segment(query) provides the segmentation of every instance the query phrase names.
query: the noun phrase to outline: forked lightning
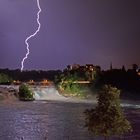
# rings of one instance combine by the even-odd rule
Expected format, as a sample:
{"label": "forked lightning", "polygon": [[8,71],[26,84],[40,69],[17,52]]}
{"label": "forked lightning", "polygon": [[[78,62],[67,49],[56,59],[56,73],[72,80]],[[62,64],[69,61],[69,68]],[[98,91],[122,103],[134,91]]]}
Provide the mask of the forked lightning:
{"label": "forked lightning", "polygon": [[28,44],[29,39],[30,39],[36,35],[40,30],[41,26],[41,24],[39,20],[40,18],[40,14],[42,10],[41,9],[39,0],[37,0],[37,4],[39,11],[37,13],[37,19],[38,27],[36,31],[31,35],[27,37],[25,41],[27,52],[24,58],[22,59],[21,64],[21,73],[23,71],[24,67],[24,63],[26,59],[27,59],[29,54],[30,54],[29,43]]}

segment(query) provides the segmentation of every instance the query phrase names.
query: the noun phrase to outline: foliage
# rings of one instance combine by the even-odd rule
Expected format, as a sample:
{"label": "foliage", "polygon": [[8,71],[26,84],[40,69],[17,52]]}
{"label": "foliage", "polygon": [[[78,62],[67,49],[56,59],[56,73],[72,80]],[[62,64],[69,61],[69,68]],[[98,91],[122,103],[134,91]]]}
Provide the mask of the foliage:
{"label": "foliage", "polygon": [[20,84],[18,95],[19,95],[19,99],[22,100],[34,100],[32,91],[31,91],[27,85],[26,84],[22,84],[21,86]]}
{"label": "foliage", "polygon": [[25,81],[23,82],[31,80],[38,81],[43,81],[41,80],[46,79],[50,81],[54,81],[55,76],[60,74],[62,72],[59,70],[50,70],[46,71],[42,70],[33,70],[29,71],[31,70],[22,71],[21,73],[20,69],[11,70],[7,69],[0,69],[0,73],[3,73],[10,76],[14,80]]}
{"label": "foliage", "polygon": [[12,79],[7,75],[3,73],[0,73],[0,84],[4,84],[11,83]]}
{"label": "foliage", "polygon": [[77,81],[77,76],[75,75],[69,75],[67,76],[61,75],[61,80],[59,80],[60,82],[58,84],[58,88],[62,91],[64,91],[67,95],[76,96],[85,97],[85,94],[82,90],[84,89],[77,83],[78,79]]}
{"label": "foliage", "polygon": [[106,140],[109,136],[118,135],[123,135],[124,133],[132,131],[131,125],[130,124],[128,120],[126,119],[120,106],[120,99],[119,101],[120,90],[119,90],[116,88],[109,85],[105,85],[103,89],[99,94],[97,98],[98,99],[98,103],[95,109],[88,109],[85,111],[86,119],[86,126],[90,132],[91,132],[97,136],[104,136]]}
{"label": "foliage", "polygon": [[[138,75],[137,71],[136,71],[132,69],[125,70],[124,68],[122,69],[113,69],[108,71],[104,71],[100,81],[103,83],[101,84],[111,84],[111,85],[116,87],[120,89],[124,92],[123,97],[128,98],[127,92],[128,93],[130,93],[135,96],[139,95],[140,98],[140,85],[139,87],[140,83],[140,75]],[[132,99],[131,97],[130,99]],[[122,97],[122,94],[121,95]]]}

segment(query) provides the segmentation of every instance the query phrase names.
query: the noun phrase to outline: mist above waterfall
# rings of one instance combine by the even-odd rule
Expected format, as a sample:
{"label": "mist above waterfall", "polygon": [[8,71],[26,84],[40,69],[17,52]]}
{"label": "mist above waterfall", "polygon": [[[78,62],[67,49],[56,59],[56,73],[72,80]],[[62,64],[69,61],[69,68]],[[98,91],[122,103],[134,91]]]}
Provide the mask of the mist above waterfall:
{"label": "mist above waterfall", "polygon": [[35,100],[61,100],[66,99],[66,98],[59,94],[59,93],[54,86],[50,86],[46,87],[38,87],[32,88],[32,92],[33,90]]}

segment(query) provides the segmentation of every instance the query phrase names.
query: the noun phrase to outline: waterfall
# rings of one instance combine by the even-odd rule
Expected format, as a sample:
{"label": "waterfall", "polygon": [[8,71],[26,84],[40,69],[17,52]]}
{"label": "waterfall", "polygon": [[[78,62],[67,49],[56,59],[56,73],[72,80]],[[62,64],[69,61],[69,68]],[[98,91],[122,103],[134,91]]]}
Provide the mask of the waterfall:
{"label": "waterfall", "polygon": [[66,99],[66,98],[59,94],[59,93],[54,86],[49,86],[47,87],[36,87],[32,89],[34,96],[35,100],[59,100]]}

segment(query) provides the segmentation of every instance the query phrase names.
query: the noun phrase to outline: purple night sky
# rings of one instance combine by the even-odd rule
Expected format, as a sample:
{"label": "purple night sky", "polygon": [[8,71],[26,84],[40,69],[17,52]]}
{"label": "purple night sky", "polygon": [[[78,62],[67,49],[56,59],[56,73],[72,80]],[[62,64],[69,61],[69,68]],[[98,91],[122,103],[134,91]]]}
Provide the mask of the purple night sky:
{"label": "purple night sky", "polygon": [[[109,68],[111,61],[114,67],[120,68],[123,64],[127,67],[130,67],[134,62],[140,66],[140,0],[40,0],[40,4],[42,9],[42,13],[40,15],[40,21],[42,25],[41,29],[38,35],[29,41],[30,47],[30,54],[28,59],[25,63],[25,69],[43,69],[47,70],[52,69],[63,69],[69,64],[77,63],[81,64],[92,63],[96,65],[100,65],[103,70]],[[36,17],[37,10],[36,0],[0,0],[0,68],[8,68],[13,69],[20,68],[20,63],[22,59],[26,53],[26,45],[23,43],[27,36],[32,34],[37,28]]]}

